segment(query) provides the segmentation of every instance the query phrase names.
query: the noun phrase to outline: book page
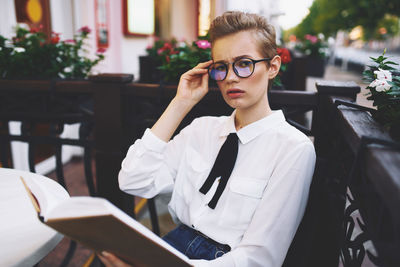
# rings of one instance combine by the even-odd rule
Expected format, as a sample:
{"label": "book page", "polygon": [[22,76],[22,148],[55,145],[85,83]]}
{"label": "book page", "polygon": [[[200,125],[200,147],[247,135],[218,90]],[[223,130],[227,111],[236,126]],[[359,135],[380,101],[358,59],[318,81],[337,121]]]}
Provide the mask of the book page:
{"label": "book page", "polygon": [[147,238],[158,244],[183,260],[188,262],[188,258],[169,244],[156,235],[151,231],[140,223],[122,211],[107,200],[102,198],[94,197],[72,197],[61,202],[47,214],[46,221],[54,221],[72,218],[76,218],[93,217],[107,215],[111,215],[121,221],[121,225],[124,224],[128,226]]}
{"label": "book page", "polygon": [[[22,177],[25,182],[27,186],[38,202],[40,209],[40,215],[45,217],[49,210],[53,209],[59,203],[70,197],[67,192],[63,190],[60,190],[60,185],[56,182],[50,179],[46,179],[39,175],[34,175],[35,177]],[[41,179],[41,182],[36,182],[35,179]]]}

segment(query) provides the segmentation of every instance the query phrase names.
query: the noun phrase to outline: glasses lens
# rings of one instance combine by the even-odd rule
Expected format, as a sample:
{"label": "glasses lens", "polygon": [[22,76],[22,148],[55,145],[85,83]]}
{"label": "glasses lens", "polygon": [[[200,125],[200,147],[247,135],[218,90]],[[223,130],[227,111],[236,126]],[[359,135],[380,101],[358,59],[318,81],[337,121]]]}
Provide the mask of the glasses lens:
{"label": "glasses lens", "polygon": [[253,61],[252,61],[249,59],[240,59],[236,61],[235,61],[233,65],[233,67],[235,71],[238,76],[244,78],[248,77],[253,73],[254,67]]}
{"label": "glasses lens", "polygon": [[226,72],[227,70],[225,65],[221,63],[217,63],[212,65],[211,66],[209,69],[209,74],[211,78],[217,81],[219,81],[224,80],[226,76]]}

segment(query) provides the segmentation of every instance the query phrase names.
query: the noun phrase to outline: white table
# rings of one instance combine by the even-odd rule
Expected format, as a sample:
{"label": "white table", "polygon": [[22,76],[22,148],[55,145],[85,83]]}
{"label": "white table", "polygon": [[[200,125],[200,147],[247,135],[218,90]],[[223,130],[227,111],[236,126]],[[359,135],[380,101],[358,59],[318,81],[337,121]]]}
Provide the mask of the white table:
{"label": "white table", "polygon": [[36,183],[39,183],[61,198],[68,198],[69,195],[63,187],[54,181],[43,176],[28,172],[11,169],[0,168],[0,266],[31,266],[37,263],[53,249],[61,240],[63,236],[40,222],[20,178],[21,175],[25,180],[34,179]]}

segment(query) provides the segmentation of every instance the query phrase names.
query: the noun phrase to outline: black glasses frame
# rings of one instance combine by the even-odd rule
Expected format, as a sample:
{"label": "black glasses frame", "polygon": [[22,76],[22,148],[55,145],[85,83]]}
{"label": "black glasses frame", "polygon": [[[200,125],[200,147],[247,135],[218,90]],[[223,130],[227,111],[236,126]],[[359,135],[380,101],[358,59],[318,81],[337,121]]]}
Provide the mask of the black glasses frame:
{"label": "black glasses frame", "polygon": [[[269,61],[273,58],[265,58],[257,60],[256,60],[249,58],[240,58],[234,61],[235,62],[229,63],[220,62],[217,64],[221,64],[225,66],[226,70],[224,78],[220,80],[215,80],[217,79],[212,78],[211,71],[211,67],[215,65],[215,63],[211,64],[208,68],[209,77],[214,80],[218,81],[222,81],[226,78],[229,71],[229,65],[232,65],[232,68],[234,72],[238,77],[243,78],[247,78],[251,76],[254,72],[256,63],[264,61]],[[243,76],[239,75],[239,74],[234,65],[234,64],[243,59],[246,59],[251,61],[253,65],[253,67],[252,71],[249,75],[245,76]]]}

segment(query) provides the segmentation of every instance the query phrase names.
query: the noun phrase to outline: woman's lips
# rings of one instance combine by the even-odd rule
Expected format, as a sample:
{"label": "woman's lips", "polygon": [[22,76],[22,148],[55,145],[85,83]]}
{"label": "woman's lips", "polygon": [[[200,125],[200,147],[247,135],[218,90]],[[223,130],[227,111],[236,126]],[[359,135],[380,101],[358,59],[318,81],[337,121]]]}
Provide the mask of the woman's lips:
{"label": "woman's lips", "polygon": [[237,98],[242,96],[245,92],[245,91],[238,89],[228,89],[227,91],[227,95],[231,98]]}

